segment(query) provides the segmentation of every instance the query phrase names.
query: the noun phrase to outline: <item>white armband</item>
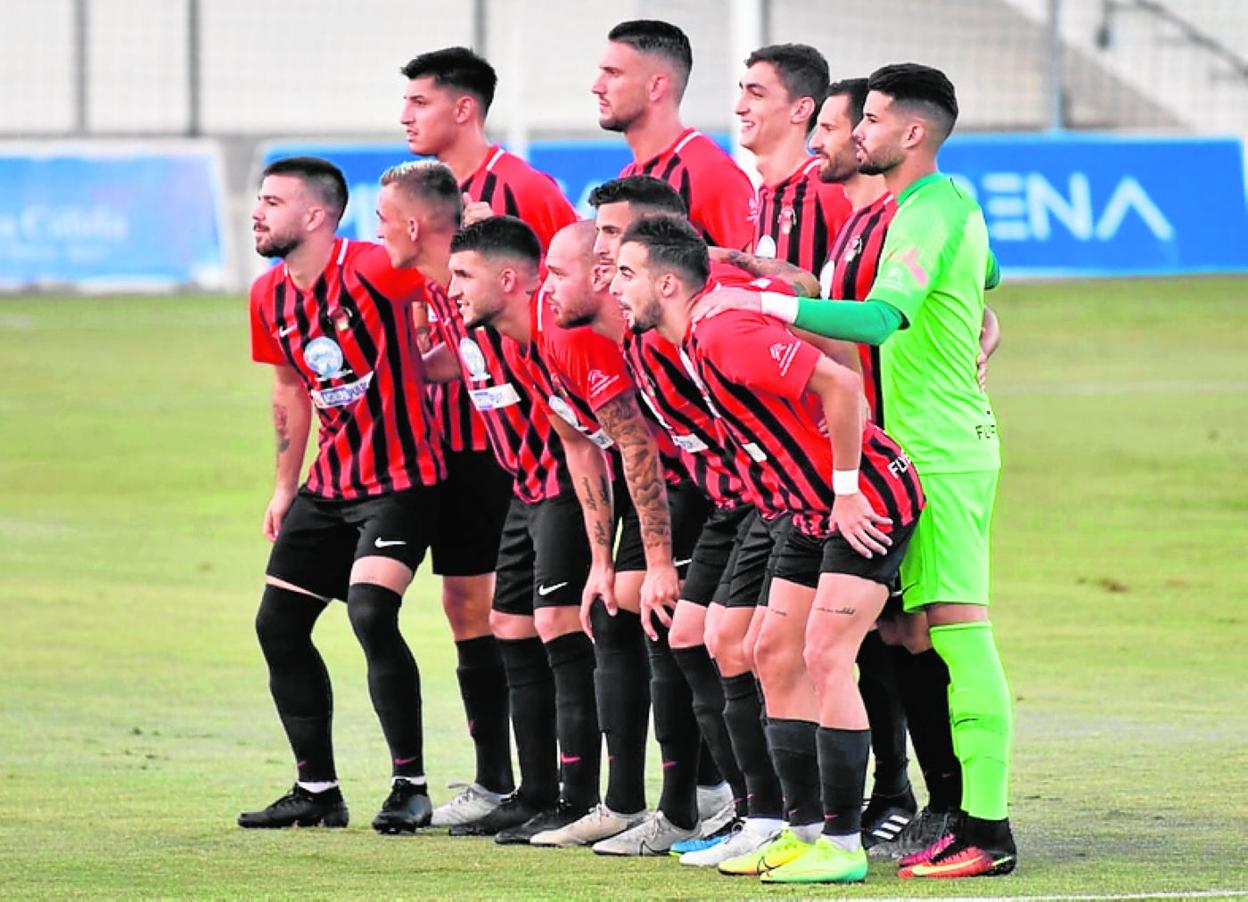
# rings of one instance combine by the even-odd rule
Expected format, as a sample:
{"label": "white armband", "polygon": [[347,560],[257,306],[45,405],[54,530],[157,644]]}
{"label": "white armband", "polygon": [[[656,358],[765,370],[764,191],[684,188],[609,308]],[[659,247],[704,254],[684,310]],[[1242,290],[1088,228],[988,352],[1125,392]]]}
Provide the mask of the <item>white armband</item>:
{"label": "white armband", "polygon": [[775,292],[761,292],[761,312],[789,324],[794,323],[797,319],[799,307],[799,301],[797,297]]}

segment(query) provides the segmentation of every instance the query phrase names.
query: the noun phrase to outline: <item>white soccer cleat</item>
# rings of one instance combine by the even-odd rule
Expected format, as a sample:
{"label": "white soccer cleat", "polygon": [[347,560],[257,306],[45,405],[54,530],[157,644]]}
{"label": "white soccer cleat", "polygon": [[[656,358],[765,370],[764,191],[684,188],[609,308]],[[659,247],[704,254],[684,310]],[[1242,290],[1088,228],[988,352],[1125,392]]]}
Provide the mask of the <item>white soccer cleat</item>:
{"label": "white soccer cleat", "polygon": [[700,830],[697,824],[690,830],[674,826],[661,811],[652,814],[635,826],[615,836],[595,843],[592,847],[594,853],[602,855],[627,856],[662,856],[667,855],[673,843],[699,836]]}
{"label": "white soccer cleat", "polygon": [[619,814],[608,808],[605,804],[599,803],[584,816],[578,820],[562,828],[544,831],[534,835],[530,840],[531,845],[553,847],[568,847],[589,845],[617,835],[637,825],[649,817],[649,812],[643,811],[630,815]]}
{"label": "white soccer cleat", "polygon": [[725,782],[713,787],[697,786],[697,803],[698,815],[702,825],[700,837],[710,837],[727,825],[736,817],[735,803],[730,786]]}
{"label": "white soccer cleat", "polygon": [[503,802],[505,797],[485,789],[478,784],[451,783],[448,787],[454,789],[459,788],[460,792],[447,802],[434,808],[430,826],[437,827],[448,827],[466,824],[479,820],[489,814]]}
{"label": "white soccer cleat", "polygon": [[776,838],[784,826],[784,822],[778,819],[764,818],[751,818],[745,820],[742,826],[724,842],[702,850],[686,853],[679,858],[680,864],[698,867],[714,867],[726,860],[759,850]]}

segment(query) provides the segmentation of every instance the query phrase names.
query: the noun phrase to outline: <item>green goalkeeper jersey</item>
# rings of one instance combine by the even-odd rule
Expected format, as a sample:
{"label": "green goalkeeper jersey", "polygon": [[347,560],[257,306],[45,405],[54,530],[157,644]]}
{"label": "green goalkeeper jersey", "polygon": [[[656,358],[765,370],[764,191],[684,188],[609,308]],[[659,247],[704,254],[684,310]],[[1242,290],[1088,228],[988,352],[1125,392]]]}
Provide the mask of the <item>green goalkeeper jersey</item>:
{"label": "green goalkeeper jersey", "polygon": [[897,197],[898,210],[888,229],[875,281],[867,299],[887,302],[903,314],[908,326],[895,332],[880,348],[884,427],[901,444],[922,473],[961,472],[999,469],[1000,458],[996,419],[988,397],[978,386],[977,369],[986,279],[996,264],[990,251],[985,221],[978,203],[944,175],[935,172],[914,182]]}

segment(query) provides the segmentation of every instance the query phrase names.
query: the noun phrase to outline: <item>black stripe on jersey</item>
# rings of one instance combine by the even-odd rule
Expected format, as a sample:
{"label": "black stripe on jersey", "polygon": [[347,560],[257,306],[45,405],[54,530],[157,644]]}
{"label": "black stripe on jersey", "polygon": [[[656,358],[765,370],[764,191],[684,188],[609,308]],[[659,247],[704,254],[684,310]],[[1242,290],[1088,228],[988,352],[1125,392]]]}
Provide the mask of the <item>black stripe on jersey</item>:
{"label": "black stripe on jersey", "polygon": [[891,519],[894,526],[899,526],[904,519],[893,495],[893,491],[886,478],[873,465],[860,468],[860,475],[867,480],[884,503],[885,508],[884,515]]}
{"label": "black stripe on jersey", "polygon": [[[814,191],[815,212],[812,218],[813,226],[813,235],[811,243],[812,253],[810,271],[817,276],[828,259],[828,255],[830,239],[826,215],[822,205],[822,198],[808,181],[804,183],[808,189]],[[823,257],[818,259],[814,255],[819,249],[823,249]]]}
{"label": "black stripe on jersey", "polygon": [[883,429],[885,428],[885,421],[882,385],[880,349],[878,345],[873,345],[868,347],[871,364],[871,378],[873,387],[875,403],[876,425]]}
{"label": "black stripe on jersey", "polygon": [[[404,459],[415,469],[411,476],[415,484],[422,483],[418,441],[412,427],[414,417],[408,406],[408,400],[403,379],[402,351],[400,333],[391,302],[361,274],[357,272],[356,276],[374,302],[386,336],[387,360],[393,379],[393,400],[395,415],[396,431]],[[417,399],[420,409],[414,414],[422,424],[426,443],[433,450],[436,442],[429,429],[432,418],[424,392],[420,392],[422,397]],[[439,471],[435,452],[435,472]]]}
{"label": "black stripe on jersey", "polygon": [[[682,413],[676,406],[668,402],[661,393],[655,392],[656,403],[662,411],[665,418],[674,424],[682,426],[686,432],[696,435],[717,451],[720,443],[717,436],[708,434],[695,420]],[[701,398],[700,391],[691,384],[682,366],[663,355],[654,354],[649,356],[651,366],[656,366],[662,369],[666,377],[673,385],[681,396],[687,398]]]}
{"label": "black stripe on jersey", "polygon": [[793,211],[793,216],[788,237],[787,262],[798,266],[802,265],[803,245],[802,238],[804,221],[806,217],[804,208],[805,204],[816,199],[807,197],[811,184],[809,179],[803,177],[793,185],[793,194],[790,204]]}
{"label": "black stripe on jersey", "polygon": [[783,184],[771,193],[771,205],[768,214],[769,220],[767,234],[771,236],[778,246],[780,238],[780,216],[783,206],[784,194],[789,185]]}
{"label": "black stripe on jersey", "polygon": [[[899,474],[898,480],[903,486],[913,515],[917,518],[921,510],[920,499],[912,478],[905,478],[905,474]],[[871,448],[881,455],[891,459],[895,457],[894,451],[879,441],[878,437],[873,436],[867,441]],[[913,473],[913,466],[911,462],[911,473]]]}
{"label": "black stripe on jersey", "polygon": [[[335,448],[335,444],[331,442],[326,445],[325,461],[329,471],[329,483],[325,487],[331,495],[341,495],[340,484],[342,469],[342,462]],[[296,291],[295,301],[292,305],[300,335],[305,337],[310,334],[310,323],[307,317],[301,292]],[[326,411],[325,417],[336,419],[336,415],[341,409],[336,409],[332,411]],[[309,389],[317,387],[314,383],[308,382]],[[318,286],[324,279],[323,275],[318,280]]]}
{"label": "black stripe on jersey", "polygon": [[498,184],[498,179],[494,172],[488,172],[482,183],[482,189],[478,200],[492,206],[493,196]]}
{"label": "black stripe on jersey", "polygon": [[[352,488],[358,490],[360,494],[364,494],[364,484],[361,457],[363,441],[363,433],[355,417],[343,417],[343,426],[350,450],[349,469],[348,477]],[[313,288],[314,297],[316,301],[319,319],[323,322],[328,320],[329,302],[326,281],[322,277]],[[375,359],[375,348],[373,355],[368,355],[361,344],[360,349],[366,359]],[[353,327],[352,332],[358,343],[358,338]],[[342,274],[340,269],[339,276],[341,281]],[[370,408],[370,415],[374,412]]]}
{"label": "black stripe on jersey", "polygon": [[[863,228],[850,230],[861,239],[860,248],[853,260],[849,263],[839,284],[835,286],[837,290],[836,295],[843,299],[850,299],[861,300],[857,295],[858,273],[864,259],[867,255],[865,252],[873,231],[886,211],[886,207],[882,206],[870,216]],[[854,235],[847,235],[847,242],[853,239]]]}
{"label": "black stripe on jersey", "polygon": [[504,184],[504,214],[519,218],[520,216],[520,208],[510,185]]}

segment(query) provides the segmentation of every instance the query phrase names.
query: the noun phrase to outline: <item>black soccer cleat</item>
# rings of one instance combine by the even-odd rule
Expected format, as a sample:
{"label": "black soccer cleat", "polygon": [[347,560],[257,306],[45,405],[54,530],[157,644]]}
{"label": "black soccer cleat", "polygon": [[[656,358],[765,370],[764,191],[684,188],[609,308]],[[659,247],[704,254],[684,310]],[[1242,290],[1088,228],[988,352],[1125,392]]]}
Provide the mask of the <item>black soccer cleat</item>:
{"label": "black soccer cleat", "polygon": [[394,782],[392,789],[372,823],[373,829],[383,834],[411,833],[430,824],[432,817],[432,805],[428,795],[426,786],[414,784],[406,780],[400,779]]}
{"label": "black soccer cleat", "polygon": [[339,828],[348,826],[349,814],[339,787],[333,787],[318,793],[311,792],[295,783],[289,793],[262,810],[241,813],[237,820],[239,827],[251,829],[261,828],[265,829],[320,826]]}
{"label": "black soccer cleat", "polygon": [[529,844],[532,837],[544,831],[561,829],[580,819],[587,813],[587,809],[575,808],[561,798],[555,806],[537,813],[522,824],[498,832],[495,836],[495,842],[499,844]]}
{"label": "black soccer cleat", "polygon": [[908,785],[905,791],[895,796],[872,795],[862,814],[862,841],[864,848],[870,849],[874,845],[895,841],[906,826],[915,816],[918,806],[911,789]]}
{"label": "black soccer cleat", "polygon": [[461,824],[454,825],[449,828],[449,836],[493,836],[502,831],[520,826],[538,814],[538,810],[517,794],[513,794],[498,806],[480,819]]}

